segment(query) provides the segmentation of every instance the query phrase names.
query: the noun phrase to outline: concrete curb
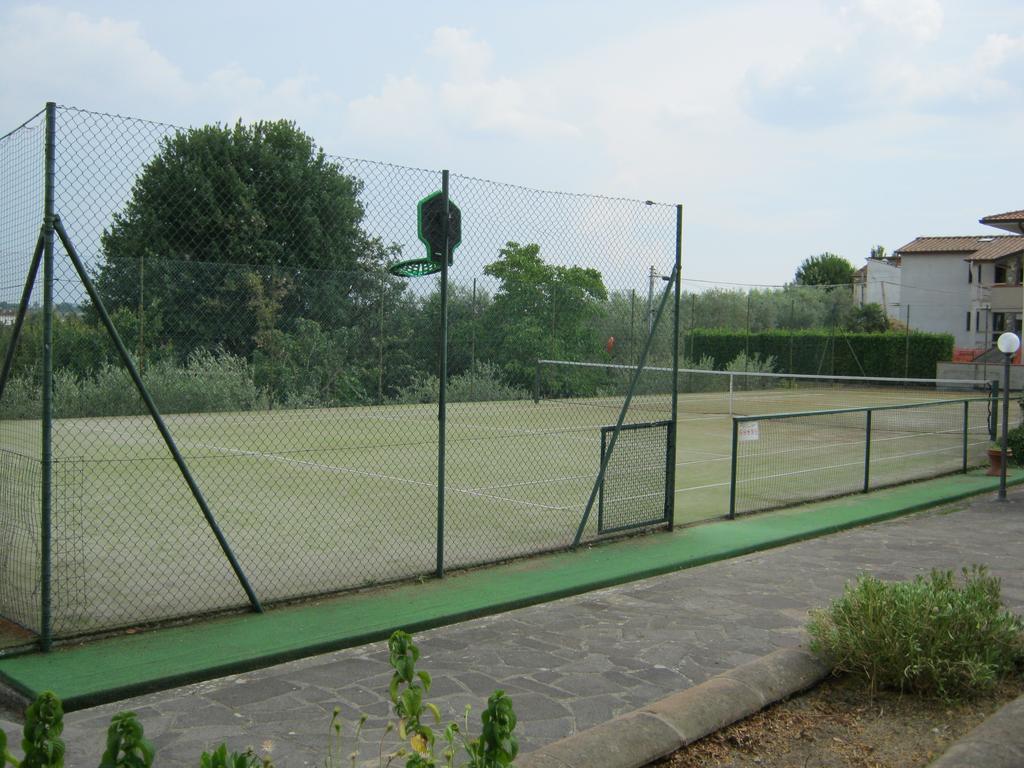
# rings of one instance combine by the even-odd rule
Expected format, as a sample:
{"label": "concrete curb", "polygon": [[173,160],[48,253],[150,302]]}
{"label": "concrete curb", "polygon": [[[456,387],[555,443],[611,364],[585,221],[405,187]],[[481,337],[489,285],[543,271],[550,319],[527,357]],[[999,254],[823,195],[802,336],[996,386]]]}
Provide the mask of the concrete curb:
{"label": "concrete curb", "polygon": [[589,768],[598,765],[608,768],[640,768],[692,742],[746,717],[777,701],[813,686],[829,675],[832,668],[819,657],[803,649],[783,649],[716,676],[697,686],[678,692],[645,707],[546,746],[524,756],[516,763],[524,768]]}
{"label": "concrete curb", "polygon": [[1018,768],[1024,764],[1024,696],[1020,696],[1000,709],[953,744],[938,760],[931,764],[931,768],[975,768],[982,766],[989,768]]}

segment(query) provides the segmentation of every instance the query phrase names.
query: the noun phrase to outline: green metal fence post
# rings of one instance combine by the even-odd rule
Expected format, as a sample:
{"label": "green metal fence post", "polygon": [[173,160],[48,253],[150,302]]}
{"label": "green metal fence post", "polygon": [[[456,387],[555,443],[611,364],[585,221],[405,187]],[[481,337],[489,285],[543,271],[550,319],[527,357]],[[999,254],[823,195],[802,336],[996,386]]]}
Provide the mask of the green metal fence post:
{"label": "green metal fence post", "polygon": [[541,370],[542,362],[538,360],[535,366],[534,386],[533,399],[534,403],[538,404],[540,400],[541,388]]}
{"label": "green metal fence post", "polygon": [[89,275],[59,217],[55,215],[53,219],[55,229],[85,288],[126,369],[134,383],[176,464],[236,576],[244,590],[254,611],[262,613],[262,606],[217,522],[207,502],[190,471],[148,390],[145,386],[140,376]]}
{"label": "green metal fence post", "polygon": [[870,490],[870,472],[871,450],[872,420],[872,410],[867,408],[866,415],[865,450],[864,481],[863,486],[863,492],[866,493]]}
{"label": "green metal fence post", "polygon": [[49,651],[52,646],[52,478],[53,452],[52,440],[53,400],[53,296],[54,278],[53,269],[56,149],[56,104],[49,101],[46,105],[45,130],[45,158],[43,246],[43,342],[42,399],[41,534],[41,581],[40,600],[41,622],[41,646],[43,651]]}
{"label": "green metal fence post", "polygon": [[673,316],[672,380],[671,418],[667,488],[667,516],[669,531],[674,529],[676,457],[677,455],[676,440],[678,425],[678,384],[680,351],[679,347],[680,339],[681,283],[682,229],[683,205],[676,205],[676,231],[674,272],[675,276],[674,295],[675,307]]}
{"label": "green metal fence post", "polygon": [[737,471],[738,428],[739,420],[733,416],[732,427],[731,452],[730,483],[729,502],[729,511],[728,515],[729,519],[735,519],[736,495]]}
{"label": "green metal fence post", "polygon": [[964,472],[966,473],[968,468],[968,434],[969,412],[969,401],[965,400],[963,404],[963,418],[962,441],[962,455],[963,459],[962,466]]}
{"label": "green metal fence post", "polygon": [[438,476],[436,542],[436,576],[440,578],[444,576],[445,495],[446,425],[447,363],[448,329],[448,274],[450,251],[449,232],[449,172],[446,168],[442,173],[442,190],[445,214],[445,246],[442,260],[440,293],[441,315],[440,321],[441,327],[438,417],[439,426],[438,437]]}

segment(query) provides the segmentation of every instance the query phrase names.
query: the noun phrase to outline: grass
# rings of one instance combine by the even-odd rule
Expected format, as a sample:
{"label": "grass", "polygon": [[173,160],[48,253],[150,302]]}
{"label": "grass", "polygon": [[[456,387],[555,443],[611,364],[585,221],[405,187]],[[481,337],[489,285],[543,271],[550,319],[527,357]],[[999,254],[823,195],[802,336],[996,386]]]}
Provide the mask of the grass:
{"label": "grass", "polygon": [[[247,576],[263,601],[282,600],[434,572],[436,554],[437,414],[434,404],[172,415],[166,421]],[[54,630],[67,633],[164,619],[245,604],[241,589],[152,423],[144,416],[57,420],[54,426],[55,473]],[[620,400],[612,399],[452,403],[447,410],[445,553],[448,568],[506,559],[570,544],[600,464],[600,426],[616,423]],[[758,484],[761,501],[810,500],[837,486],[837,472],[863,480],[863,446],[855,426],[809,425],[772,443],[769,422],[761,422],[765,455],[775,462],[739,479],[742,493]],[[677,524],[722,517],[728,509],[731,428],[724,392],[681,396],[675,495]],[[940,436],[908,425],[876,436],[884,445],[872,465],[882,477],[895,465],[906,479],[958,468],[961,445],[959,433]],[[0,558],[0,572],[37,574],[36,479],[29,474],[17,491],[22,501],[9,509],[4,548],[15,555]],[[889,393],[837,391],[737,393],[734,405],[746,413],[848,406],[884,401]],[[38,455],[39,423],[21,420],[0,426],[0,447],[30,456]],[[667,396],[639,396],[628,422],[668,418]],[[34,599],[21,602],[23,615],[6,615],[29,626],[35,623]],[[596,536],[596,508],[585,531],[587,540]],[[897,391],[889,397],[903,402],[920,397]]]}

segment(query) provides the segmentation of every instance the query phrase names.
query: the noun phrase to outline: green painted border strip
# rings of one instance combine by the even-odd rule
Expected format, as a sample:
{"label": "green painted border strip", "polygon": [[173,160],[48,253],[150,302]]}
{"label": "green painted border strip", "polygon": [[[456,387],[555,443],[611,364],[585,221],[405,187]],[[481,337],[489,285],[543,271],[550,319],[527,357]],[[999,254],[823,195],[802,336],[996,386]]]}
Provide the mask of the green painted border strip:
{"label": "green painted border strip", "polygon": [[[244,614],[133,635],[125,635],[59,648],[48,654],[36,653],[0,659],[0,679],[29,698],[44,690],[55,690],[69,711],[153,691],[384,639],[397,627],[417,631],[539,603],[767,549],[903,515],[996,490],[999,479],[970,473],[769,513],[678,529],[671,534],[658,534],[449,575],[446,579],[377,589],[273,610],[263,615]],[[1024,483],[1024,472],[1008,480],[1013,485]]]}

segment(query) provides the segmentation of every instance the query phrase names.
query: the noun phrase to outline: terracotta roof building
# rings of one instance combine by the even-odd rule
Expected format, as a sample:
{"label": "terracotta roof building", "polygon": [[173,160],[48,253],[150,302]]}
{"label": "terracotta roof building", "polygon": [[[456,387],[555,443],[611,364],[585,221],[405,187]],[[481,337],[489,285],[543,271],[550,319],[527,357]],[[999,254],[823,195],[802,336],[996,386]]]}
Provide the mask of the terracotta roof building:
{"label": "terracotta roof building", "polygon": [[983,217],[981,223],[1023,234],[1001,235],[930,236],[916,238],[893,253],[901,258],[901,317],[915,329],[953,334],[960,359],[981,353],[990,348],[1000,333],[1010,329],[1020,334],[1024,292],[1022,281],[1024,272],[1024,210]]}
{"label": "terracotta roof building", "polygon": [[995,227],[1018,234],[1024,234],[1024,210],[1020,210],[992,215],[980,219],[980,223]]}

